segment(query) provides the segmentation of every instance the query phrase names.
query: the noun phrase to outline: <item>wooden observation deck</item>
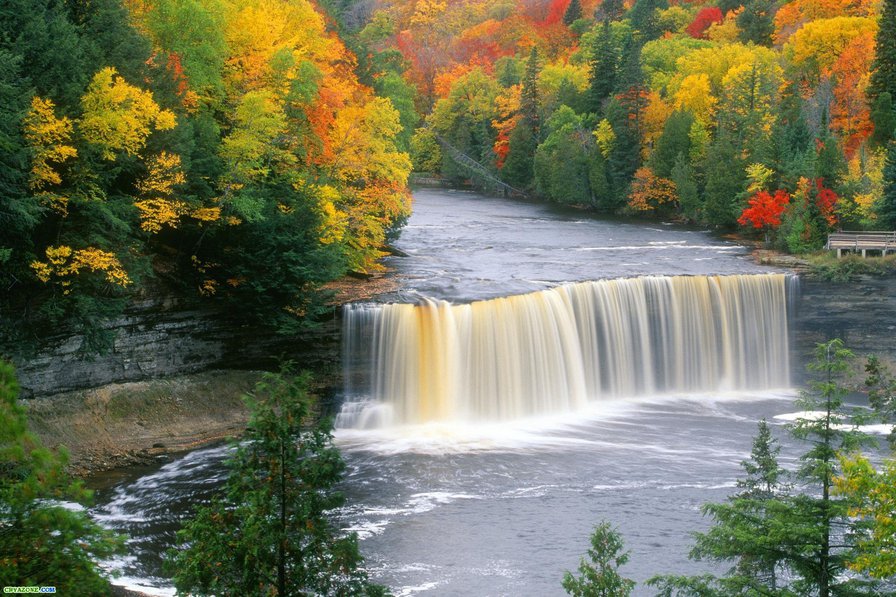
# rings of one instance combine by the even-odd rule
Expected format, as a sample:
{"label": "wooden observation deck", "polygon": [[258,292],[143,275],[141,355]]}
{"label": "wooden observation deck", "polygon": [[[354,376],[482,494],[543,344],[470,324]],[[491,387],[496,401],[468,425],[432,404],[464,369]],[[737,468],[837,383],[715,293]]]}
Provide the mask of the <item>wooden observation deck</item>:
{"label": "wooden observation deck", "polygon": [[838,258],[842,256],[843,251],[850,251],[854,253],[861,252],[862,257],[866,257],[868,251],[880,251],[881,255],[886,255],[890,252],[896,252],[896,231],[864,231],[860,232],[844,231],[829,234],[826,249],[831,250],[836,250]]}

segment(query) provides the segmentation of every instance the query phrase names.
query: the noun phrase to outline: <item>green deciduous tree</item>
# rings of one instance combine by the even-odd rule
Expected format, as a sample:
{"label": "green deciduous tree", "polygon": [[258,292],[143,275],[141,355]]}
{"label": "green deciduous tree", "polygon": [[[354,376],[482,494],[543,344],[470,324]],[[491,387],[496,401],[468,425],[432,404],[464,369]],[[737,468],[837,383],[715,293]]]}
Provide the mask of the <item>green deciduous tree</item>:
{"label": "green deciduous tree", "polygon": [[593,134],[585,128],[582,116],[578,115],[568,106],[562,106],[550,117],[546,128],[550,131],[544,142],[540,144],[535,156],[535,176],[536,188],[551,200],[561,203],[607,207],[604,203],[608,196],[603,158],[598,151]]}
{"label": "green deciduous tree", "polygon": [[344,498],[335,488],[342,476],[345,466],[337,449],[332,446],[329,423],[308,424],[311,416],[306,375],[295,376],[285,371],[278,374],[267,374],[246,399],[252,413],[245,437],[230,463],[231,472],[226,482],[224,495],[201,509],[179,534],[181,547],[171,553],[177,589],[191,594],[244,595],[385,595],[385,589],[370,583],[360,566],[362,562],[355,534],[342,536],[329,519],[327,513],[343,504]]}
{"label": "green deciduous tree", "polygon": [[575,576],[569,571],[565,572],[562,584],[567,593],[576,597],[629,597],[636,583],[620,575],[618,569],[627,563],[629,556],[628,552],[623,552],[624,547],[621,536],[606,521],[595,527],[590,539],[591,545],[587,552],[589,560],[582,558],[578,569],[580,576]]}
{"label": "green deciduous tree", "polygon": [[887,459],[878,471],[865,455],[858,454],[841,459],[842,475],[834,480],[838,492],[848,500],[850,516],[861,530],[857,537],[855,552],[848,563],[850,569],[880,579],[886,579],[896,577],[896,519],[893,515],[893,506],[896,501],[896,459]]}
{"label": "green deciduous tree", "polygon": [[100,572],[96,561],[121,551],[123,544],[121,538],[95,523],[83,508],[91,500],[91,493],[83,488],[82,483],[73,481],[65,471],[67,456],[65,452],[54,453],[42,447],[40,441],[28,431],[25,410],[17,401],[19,390],[12,366],[0,359],[0,586],[55,586],[60,594],[97,595],[109,594],[108,582]]}

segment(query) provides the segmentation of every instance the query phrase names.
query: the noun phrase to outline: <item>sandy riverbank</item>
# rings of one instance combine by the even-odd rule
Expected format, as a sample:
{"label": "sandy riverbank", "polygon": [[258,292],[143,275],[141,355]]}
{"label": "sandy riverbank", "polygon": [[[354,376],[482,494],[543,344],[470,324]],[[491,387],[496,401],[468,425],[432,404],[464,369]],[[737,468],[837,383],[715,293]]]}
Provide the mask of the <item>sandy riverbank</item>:
{"label": "sandy riverbank", "polygon": [[66,393],[25,401],[30,426],[47,447],[65,446],[70,454],[70,470],[78,476],[134,464],[145,464],[170,453],[181,452],[212,441],[240,435],[249,416],[240,396],[252,388],[262,373],[255,371],[230,371],[211,371],[171,378],[110,385],[92,389]]}

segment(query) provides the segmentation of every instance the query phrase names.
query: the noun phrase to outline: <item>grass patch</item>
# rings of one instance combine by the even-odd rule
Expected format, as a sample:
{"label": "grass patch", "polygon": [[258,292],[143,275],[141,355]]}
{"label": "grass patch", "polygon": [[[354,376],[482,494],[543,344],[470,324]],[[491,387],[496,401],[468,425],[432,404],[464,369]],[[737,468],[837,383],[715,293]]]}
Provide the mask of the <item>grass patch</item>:
{"label": "grass patch", "polygon": [[833,282],[848,282],[854,280],[860,276],[869,276],[882,277],[896,274],[896,255],[888,255],[884,257],[876,256],[863,258],[859,255],[850,254],[838,259],[834,253],[827,252],[819,254],[805,256],[809,267],[807,275],[814,279]]}

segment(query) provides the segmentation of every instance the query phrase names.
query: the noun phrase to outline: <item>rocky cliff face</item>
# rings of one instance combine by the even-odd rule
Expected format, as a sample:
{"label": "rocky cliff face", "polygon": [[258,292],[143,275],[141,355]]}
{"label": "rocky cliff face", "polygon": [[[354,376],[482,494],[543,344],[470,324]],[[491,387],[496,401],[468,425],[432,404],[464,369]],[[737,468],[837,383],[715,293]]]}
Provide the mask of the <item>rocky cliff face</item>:
{"label": "rocky cliff face", "polygon": [[293,360],[301,367],[319,368],[320,364],[328,360],[338,362],[338,329],[335,319],[323,323],[318,331],[299,337],[282,337],[239,324],[231,314],[225,311],[210,309],[200,310],[187,308],[174,300],[145,301],[132,305],[123,316],[107,325],[115,337],[113,348],[105,354],[84,355],[81,336],[61,334],[48,340],[43,350],[28,358],[20,359],[15,363],[25,397],[41,396],[120,383],[167,377],[214,369],[243,369],[271,367],[284,358]]}
{"label": "rocky cliff face", "polygon": [[803,379],[802,371],[806,362],[811,360],[815,344],[837,338],[843,339],[845,346],[859,355],[877,354],[896,363],[896,277],[875,278],[863,277],[856,281],[847,283],[834,283],[803,279],[800,284],[800,296],[795,305],[792,333],[792,342],[794,381],[798,383]]}

